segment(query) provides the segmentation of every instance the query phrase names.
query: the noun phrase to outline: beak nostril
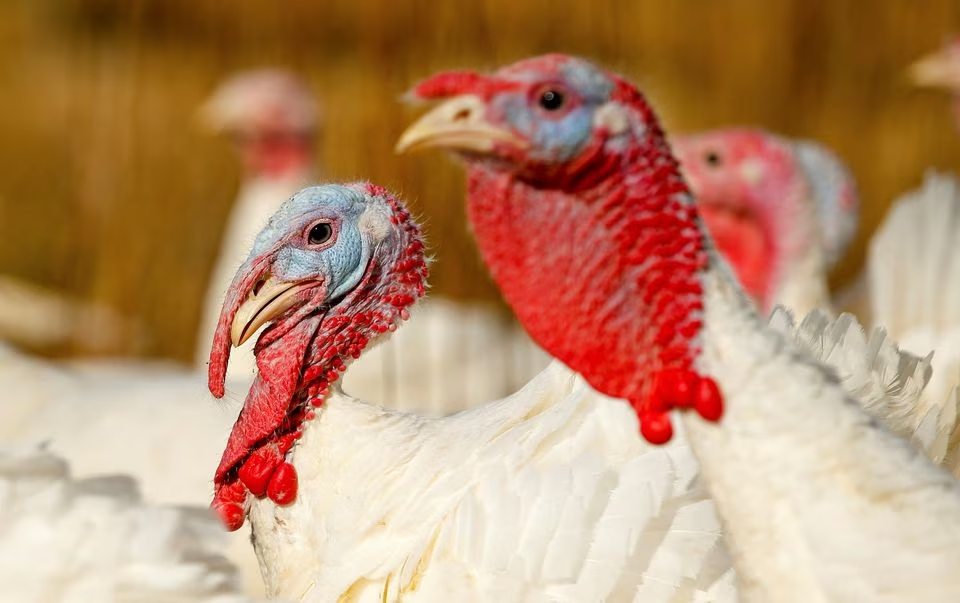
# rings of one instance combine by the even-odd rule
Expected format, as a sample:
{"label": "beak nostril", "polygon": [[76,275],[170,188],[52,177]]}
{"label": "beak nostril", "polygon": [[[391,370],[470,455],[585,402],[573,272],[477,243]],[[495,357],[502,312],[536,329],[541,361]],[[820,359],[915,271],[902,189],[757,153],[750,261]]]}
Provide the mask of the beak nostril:
{"label": "beak nostril", "polygon": [[260,278],[254,286],[252,290],[252,295],[257,295],[260,291],[265,283],[267,279],[263,278]]}
{"label": "beak nostril", "polygon": [[469,119],[471,114],[470,109],[466,108],[462,108],[455,113],[453,117],[453,121],[465,121]]}

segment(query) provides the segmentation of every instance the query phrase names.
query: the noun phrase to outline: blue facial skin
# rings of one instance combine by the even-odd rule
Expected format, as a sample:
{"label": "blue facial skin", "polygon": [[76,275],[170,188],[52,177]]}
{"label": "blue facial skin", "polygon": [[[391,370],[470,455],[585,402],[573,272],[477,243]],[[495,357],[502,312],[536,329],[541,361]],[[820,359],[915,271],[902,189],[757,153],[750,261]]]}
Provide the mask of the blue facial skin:
{"label": "blue facial skin", "polygon": [[[355,287],[359,283],[374,252],[371,241],[361,233],[358,223],[371,201],[363,192],[350,186],[336,185],[323,185],[302,189],[282,205],[257,237],[247,263],[251,264],[256,258],[278,247],[271,271],[274,278],[286,282],[322,279],[328,286],[327,300],[338,298]],[[327,243],[318,245],[310,244],[308,239],[310,230],[319,222],[327,222],[333,227],[333,235]]]}
{"label": "blue facial skin", "polygon": [[[569,97],[566,102],[577,102],[578,106],[566,112],[558,111],[554,114],[539,106],[537,96],[539,89],[533,91],[533,96],[528,96],[527,91],[519,94],[504,94],[494,99],[491,108],[494,115],[499,115],[516,131],[533,144],[527,153],[535,161],[547,163],[564,163],[574,158],[582,149],[592,135],[594,116],[595,111],[609,99],[613,86],[605,74],[592,65],[578,60],[569,60],[561,68],[561,76],[557,81],[557,89]],[[543,76],[540,72],[515,75],[519,81],[539,81]]]}

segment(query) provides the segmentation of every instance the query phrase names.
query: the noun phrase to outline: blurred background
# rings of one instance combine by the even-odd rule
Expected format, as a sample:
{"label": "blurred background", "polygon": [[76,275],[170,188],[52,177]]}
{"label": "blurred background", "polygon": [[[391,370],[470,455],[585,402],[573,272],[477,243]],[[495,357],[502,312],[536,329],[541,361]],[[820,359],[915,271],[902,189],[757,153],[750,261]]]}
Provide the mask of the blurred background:
{"label": "blurred background", "polygon": [[558,50],[591,58],[637,82],[653,102],[669,132],[691,131],[728,125],[758,125],[790,136],[815,138],[833,148],[849,163],[860,184],[864,216],[858,241],[833,275],[834,286],[849,281],[861,266],[865,241],[895,196],[919,184],[925,169],[960,167],[960,139],[953,128],[948,95],[911,87],[904,71],[913,60],[939,47],[949,33],[960,30],[960,2],[953,0],[855,2],[851,0],[706,0],[590,2],[492,0],[470,3],[405,0],[288,0],[284,2],[197,0],[8,0],[0,3],[0,273],[66,293],[129,317],[128,330],[109,344],[93,346],[83,335],[36,351],[54,355],[115,354],[191,360],[202,302],[241,172],[228,142],[200,128],[196,109],[221,80],[239,69],[284,66],[304,77],[324,103],[325,124],[318,169],[326,180],[369,179],[401,192],[423,219],[436,262],[432,272],[433,293],[460,299],[496,301],[496,293],[478,259],[464,218],[462,169],[439,153],[395,157],[393,143],[418,110],[398,103],[398,97],[418,79],[444,68],[489,69],[532,54]]}

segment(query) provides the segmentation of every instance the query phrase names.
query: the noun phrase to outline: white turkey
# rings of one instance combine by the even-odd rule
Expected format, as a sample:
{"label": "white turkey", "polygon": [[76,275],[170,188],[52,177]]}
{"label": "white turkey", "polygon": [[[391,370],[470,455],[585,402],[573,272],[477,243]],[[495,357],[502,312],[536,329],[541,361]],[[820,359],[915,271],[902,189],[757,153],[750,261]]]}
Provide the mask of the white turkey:
{"label": "white turkey", "polygon": [[653,112],[639,91],[628,82],[581,59],[549,55],[511,65],[491,75],[468,72],[443,73],[417,85],[415,96],[444,101],[408,129],[398,142],[401,150],[434,145],[460,152],[468,165],[468,214],[482,254],[503,294],[535,341],[600,391],[629,400],[639,415],[643,436],[662,443],[673,435],[669,412],[674,408],[690,409],[682,423],[724,527],[724,535],[737,570],[741,598],[751,601],[948,601],[960,596],[960,483],[901,438],[883,428],[843,391],[836,376],[784,337],[764,325],[725,264],[719,260]]}
{"label": "white turkey", "polygon": [[823,146],[808,140],[793,140],[759,129],[742,127],[721,129],[671,137],[670,142],[698,204],[698,208],[719,251],[762,312],[766,314],[777,304],[782,304],[801,314],[832,305],[826,275],[850,243],[857,229],[859,202],[855,180],[838,157]]}
{"label": "white turkey", "polygon": [[[856,187],[852,177],[833,154],[806,141],[796,142],[755,129],[725,129],[672,139],[679,159],[718,248],[764,313],[779,303],[801,314],[817,307],[827,310],[844,305],[853,306],[861,322],[884,328],[900,345],[918,355],[927,356],[934,375],[919,404],[899,411],[905,431],[914,430],[936,409],[952,404],[951,392],[960,382],[960,266],[960,193],[955,177],[929,172],[920,188],[897,198],[869,242],[865,267],[858,284],[844,292],[842,302],[829,297],[827,278],[831,261],[850,239],[856,224]],[[938,432],[951,434],[950,448],[960,445],[955,414],[941,412]]]}
{"label": "white turkey", "polygon": [[360,401],[339,389],[345,365],[398,325],[425,290],[426,259],[418,228],[394,196],[371,184],[313,186],[297,194],[270,220],[228,292],[211,355],[210,386],[220,395],[231,343],[241,344],[266,323],[255,348],[259,371],[217,469],[215,507],[227,525],[237,529],[249,516],[269,595],[316,601],[624,600],[732,600],[732,581],[712,506],[696,483],[695,466],[688,447],[655,448],[637,438],[635,416],[626,404],[597,395],[584,381],[555,362],[514,395],[447,417],[427,418]]}

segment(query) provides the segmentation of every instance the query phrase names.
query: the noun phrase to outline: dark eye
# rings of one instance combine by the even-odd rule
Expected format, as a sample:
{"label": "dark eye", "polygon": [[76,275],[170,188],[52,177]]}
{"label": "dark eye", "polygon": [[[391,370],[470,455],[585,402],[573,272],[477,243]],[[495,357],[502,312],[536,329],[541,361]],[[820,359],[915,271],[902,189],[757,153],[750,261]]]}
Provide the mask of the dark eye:
{"label": "dark eye", "polygon": [[333,233],[333,229],[330,223],[321,222],[313,226],[308,235],[308,242],[313,245],[318,245],[328,242]]}
{"label": "dark eye", "polygon": [[715,151],[711,151],[706,154],[705,159],[707,164],[714,167],[717,167],[721,165],[721,158],[719,154]]}
{"label": "dark eye", "polygon": [[560,109],[563,107],[565,100],[563,93],[554,89],[547,89],[540,94],[539,103],[542,108],[549,111],[555,111]]}

